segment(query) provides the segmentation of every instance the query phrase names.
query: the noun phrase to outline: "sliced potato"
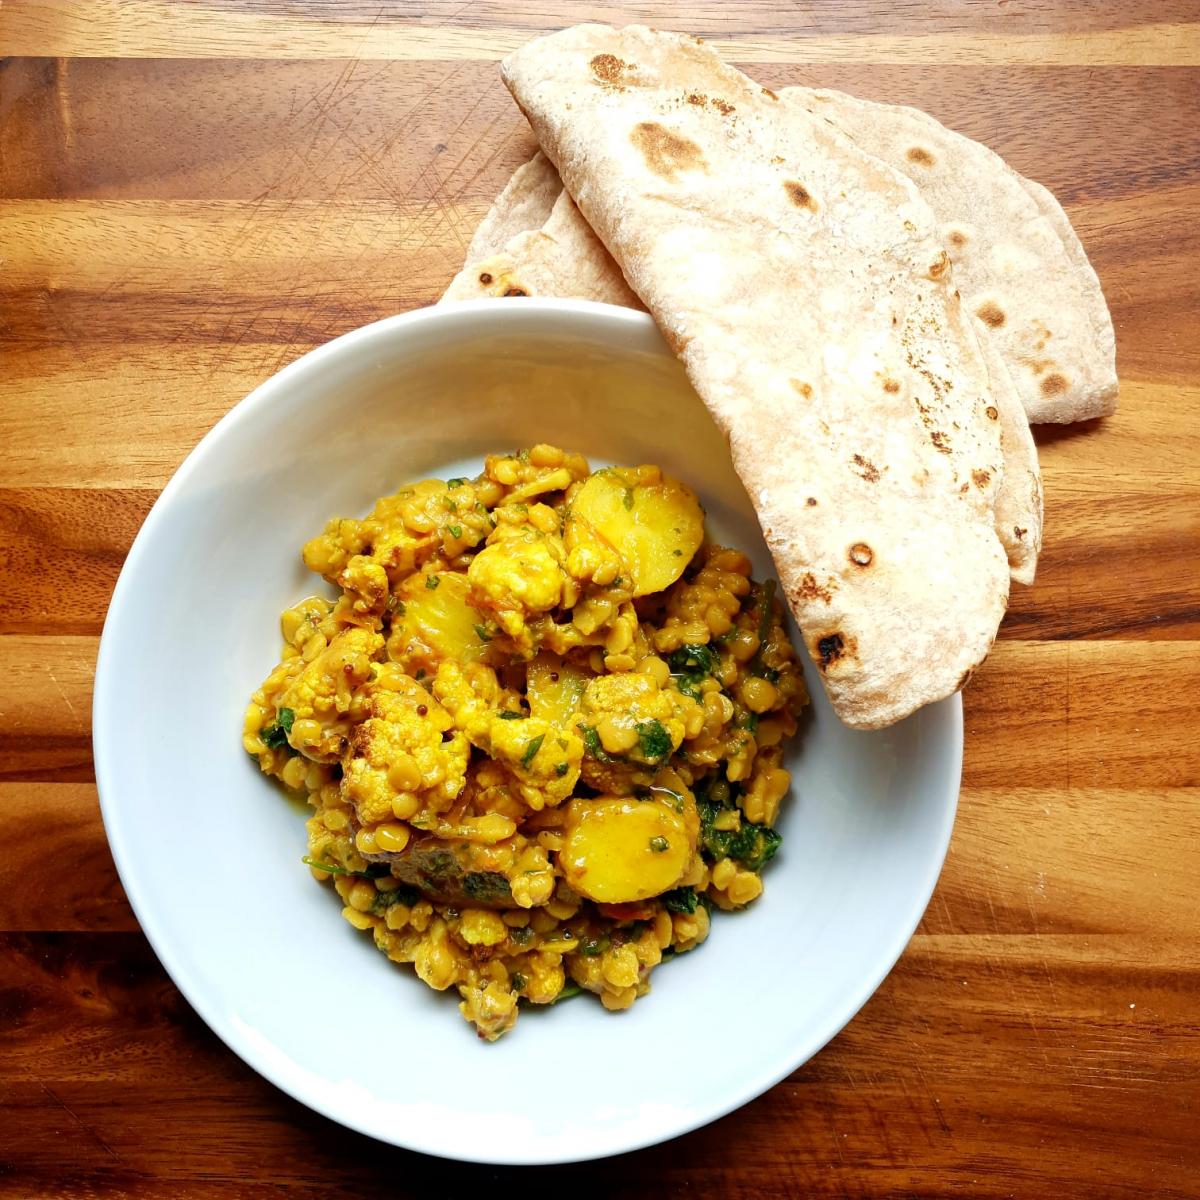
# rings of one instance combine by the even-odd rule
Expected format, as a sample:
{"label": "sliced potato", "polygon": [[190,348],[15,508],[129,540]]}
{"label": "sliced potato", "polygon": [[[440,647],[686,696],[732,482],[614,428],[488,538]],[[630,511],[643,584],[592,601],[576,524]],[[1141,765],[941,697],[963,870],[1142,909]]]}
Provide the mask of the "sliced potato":
{"label": "sliced potato", "polygon": [[573,801],[568,812],[568,837],[557,861],[571,887],[581,895],[603,904],[641,900],[674,888],[691,860],[693,847],[683,816],[659,801],[627,798],[603,798]]}
{"label": "sliced potato", "polygon": [[587,682],[591,675],[551,653],[543,652],[527,667],[527,691],[532,715],[560,728],[568,728],[572,726],[571,718],[579,710]]}
{"label": "sliced potato", "polygon": [[[470,602],[470,587],[465,575],[447,571],[435,575],[415,574],[406,579],[397,590],[397,598],[404,608],[396,608],[388,641],[388,655],[412,674],[421,669],[433,676],[440,661],[476,662],[487,656],[488,644],[484,637],[484,618]],[[427,586],[430,579],[438,580],[435,589]]]}
{"label": "sliced potato", "polygon": [[703,541],[704,513],[695,495],[679,481],[663,476],[655,483],[640,482],[636,472],[614,468],[597,472],[585,482],[573,499],[570,521],[583,523],[615,550],[628,567],[635,597],[665,589],[678,578]]}

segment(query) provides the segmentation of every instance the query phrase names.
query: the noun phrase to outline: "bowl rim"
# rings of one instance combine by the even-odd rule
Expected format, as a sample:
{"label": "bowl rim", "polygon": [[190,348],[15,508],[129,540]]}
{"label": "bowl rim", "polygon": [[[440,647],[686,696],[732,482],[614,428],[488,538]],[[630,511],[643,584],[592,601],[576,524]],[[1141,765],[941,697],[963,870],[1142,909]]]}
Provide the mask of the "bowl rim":
{"label": "bowl rim", "polygon": [[418,308],[358,327],[309,350],[257,385],[226,412],[189,452],[163,488],[140,527],[123,564],[107,610],[97,654],[92,711],[92,748],[99,803],[106,835],[121,883],[141,930],[177,990],[223,1044],[270,1083],[304,1106],[355,1132],[407,1150],[450,1161],[513,1166],[547,1165],[591,1161],[653,1146],[706,1126],[757,1098],[808,1062],[852,1021],[895,966],[920,923],[941,874],[950,841],[960,792],[964,742],[962,701],[958,692],[946,702],[949,749],[948,776],[957,782],[942,809],[924,876],[909,897],[910,910],[877,958],[877,966],[848,998],[847,1005],[791,1048],[774,1067],[760,1072],[724,1101],[622,1144],[602,1144],[546,1154],[476,1155],[466,1146],[449,1153],[408,1141],[390,1132],[356,1126],[317,1088],[309,1090],[282,1075],[270,1057],[211,1000],[197,973],[187,969],[155,912],[153,899],[143,892],[125,836],[117,795],[116,772],[108,747],[116,742],[107,732],[117,710],[113,698],[116,631],[141,562],[175,496],[228,432],[259,408],[274,401],[299,376],[332,359],[367,349],[373,341],[428,324],[450,325],[481,315],[545,330],[543,322],[559,320],[579,333],[579,319],[621,326],[627,350],[671,354],[649,313],[591,301],[528,297],[515,303],[491,298]]}

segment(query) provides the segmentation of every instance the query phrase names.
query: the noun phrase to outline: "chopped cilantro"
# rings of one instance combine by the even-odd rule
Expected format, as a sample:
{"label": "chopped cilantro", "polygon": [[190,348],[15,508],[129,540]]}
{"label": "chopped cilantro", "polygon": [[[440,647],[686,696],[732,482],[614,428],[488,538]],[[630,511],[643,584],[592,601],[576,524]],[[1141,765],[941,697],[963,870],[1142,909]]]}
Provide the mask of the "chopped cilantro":
{"label": "chopped cilantro", "polygon": [[511,975],[511,982],[513,990],[519,992],[524,990],[528,984],[528,979],[521,971],[514,971]]}
{"label": "chopped cilantro", "polygon": [[462,527],[456,524],[448,526],[448,531],[453,538],[460,539],[462,536]]}
{"label": "chopped cilantro", "polygon": [[711,646],[704,644],[688,644],[677,648],[668,658],[668,663],[677,688],[682,693],[700,702],[703,694],[701,684],[706,676],[713,674],[719,664],[718,656]]}
{"label": "chopped cilantro", "polygon": [[292,729],[294,721],[294,711],[288,708],[280,708],[275,722],[261,731],[260,737],[264,744],[272,749],[279,749],[288,744],[288,736]]}
{"label": "chopped cilantro", "polygon": [[507,710],[499,711],[497,715],[501,720],[520,720],[527,719],[527,715],[519,711]]}
{"label": "chopped cilantro", "polygon": [[554,1004],[574,997],[580,995],[583,990],[579,985],[572,982],[566,984],[551,1003]]}
{"label": "chopped cilantro", "polygon": [[610,948],[611,943],[608,934],[600,934],[593,936],[586,936],[580,939],[578,952],[585,957],[597,957]]}
{"label": "chopped cilantro", "polygon": [[533,934],[533,930],[527,926],[512,928],[509,933],[509,939],[516,945],[521,946],[525,946],[532,940]]}
{"label": "chopped cilantro", "polygon": [[664,761],[672,752],[673,746],[670,735],[657,718],[635,724],[642,755],[648,762],[657,763]]}
{"label": "chopped cilantro", "polygon": [[767,578],[761,586],[759,594],[759,604],[760,608],[757,632],[760,646],[748,665],[751,674],[764,678],[771,682],[776,682],[780,676],[778,671],[764,664],[762,657],[771,628],[772,606],[776,585],[775,580]]}
{"label": "chopped cilantro", "polygon": [[417,888],[403,884],[397,888],[385,891],[379,891],[371,906],[371,911],[377,915],[383,915],[387,909],[398,903],[411,907],[419,901],[421,894]]}
{"label": "chopped cilantro", "polygon": [[388,873],[387,867],[382,864],[376,864],[364,871],[353,871],[336,864],[318,860],[308,856],[304,856],[301,861],[311,868],[317,869],[336,876],[343,876],[367,879],[374,879]]}
{"label": "chopped cilantro", "polygon": [[393,606],[393,610],[394,614],[403,617],[406,613],[406,605],[404,601],[396,600]]}
{"label": "chopped cilantro", "polygon": [[653,853],[665,853],[669,848],[669,842],[666,837],[660,835],[650,838],[649,847]]}
{"label": "chopped cilantro", "polygon": [[766,642],[770,629],[773,599],[776,585],[774,579],[768,579],[763,582],[760,599],[760,611],[758,633],[760,645]]}
{"label": "chopped cilantro", "polygon": [[556,765],[555,771],[557,776],[561,778],[567,774],[569,769],[568,763],[563,762]]}
{"label": "chopped cilantro", "polygon": [[425,579],[425,587],[429,590],[436,590],[440,583],[440,578],[435,574],[428,574]]}
{"label": "chopped cilantro", "polygon": [[661,898],[666,909],[671,912],[691,914],[695,912],[697,905],[697,894],[694,887],[680,887],[664,894]]}
{"label": "chopped cilantro", "polygon": [[452,489],[460,487],[466,484],[469,481],[464,477],[455,477],[448,480],[447,483],[448,488]]}
{"label": "chopped cilantro", "polygon": [[634,487],[625,487],[622,503],[625,510],[631,510],[634,506],[635,500]]}
{"label": "chopped cilantro", "polygon": [[579,728],[586,751],[588,755],[600,762],[611,762],[612,758],[604,750],[595,727],[588,725],[580,725]]}
{"label": "chopped cilantro", "polygon": [[472,627],[482,642],[489,642],[493,636],[483,624],[476,624]]}
{"label": "chopped cilantro", "polygon": [[526,768],[530,766],[534,758],[540,749],[545,739],[545,734],[541,734],[529,741],[521,758],[521,765]]}
{"label": "chopped cilantro", "polygon": [[682,550],[677,548],[672,551],[674,557],[682,557]]}

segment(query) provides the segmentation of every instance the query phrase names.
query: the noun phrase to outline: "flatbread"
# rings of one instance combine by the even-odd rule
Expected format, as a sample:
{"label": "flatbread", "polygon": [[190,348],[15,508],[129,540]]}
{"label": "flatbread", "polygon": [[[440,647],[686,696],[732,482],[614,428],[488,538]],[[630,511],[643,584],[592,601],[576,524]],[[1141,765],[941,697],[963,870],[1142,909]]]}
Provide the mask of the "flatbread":
{"label": "flatbread", "polygon": [[[619,269],[559,183],[560,193],[546,222],[541,227],[522,231],[511,237],[499,252],[472,261],[471,257],[443,294],[442,302],[488,297],[516,297],[536,295],[589,299],[639,309],[643,307],[635,294],[630,290]],[[503,192],[495,207],[502,206]]]}
{"label": "flatbread", "polygon": [[787,598],[837,714],[855,728],[884,726],[960,688],[990,648],[1007,602],[1008,565],[992,521],[1002,468],[999,417],[970,321],[960,307],[933,214],[910,182],[821,119],[761,88],[695,40],[641,28],[585,25],[536,40],[503,60],[502,75],[568,190],[684,363],[691,381],[729,439],[733,461],[757,511]]}
{"label": "flatbread", "polygon": [[533,158],[516,170],[476,230],[467,251],[466,259],[468,263],[489,257],[500,252],[511,239],[522,232],[539,229],[548,219],[555,203],[562,192],[562,182],[552,163],[539,150]]}
{"label": "flatbread", "polygon": [[784,101],[830,118],[860,146],[911,178],[938,217],[944,242],[954,264],[954,277],[966,307],[988,326],[991,338],[999,349],[1031,422],[1069,422],[1109,415],[1115,410],[1118,390],[1113,326],[1098,280],[1062,208],[1046,189],[1022,177],[989,148],[953,131],[919,109],[871,102],[836,91],[793,88],[785,90]]}
{"label": "flatbread", "polygon": [[1034,581],[1043,538],[1043,494],[1037,450],[1028,420],[1004,358],[995,342],[977,327],[977,339],[987,367],[992,393],[999,417],[1003,458],[1003,474],[993,507],[995,528],[1007,555],[1011,579],[1029,587]]}

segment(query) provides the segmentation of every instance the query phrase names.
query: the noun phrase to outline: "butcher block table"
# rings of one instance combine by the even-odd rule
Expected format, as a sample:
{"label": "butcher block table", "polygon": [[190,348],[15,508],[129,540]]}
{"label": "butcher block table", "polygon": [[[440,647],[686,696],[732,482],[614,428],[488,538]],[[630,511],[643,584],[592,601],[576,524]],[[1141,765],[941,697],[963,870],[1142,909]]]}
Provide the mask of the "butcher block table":
{"label": "butcher block table", "polygon": [[[783,4],[770,0],[613,6],[485,0],[462,3],[9,0],[0,11],[0,813],[0,1197],[502,1196],[519,1186],[558,1196],[1200,1197],[1200,5],[1169,0]],[[472,229],[533,141],[498,77],[497,59],[537,32],[592,18],[681,28],[706,36],[768,87],[807,82],[917,105],[991,146],[1061,197],[1097,267],[1115,317],[1122,396],[1115,418],[1037,432],[1046,487],[1047,543],[1034,589],[1017,588],[994,652],[965,692],[966,751],[959,815],[943,877],[915,938],[877,994],[829,1047],[773,1090],[715,1125],[668,1144],[602,1163],[525,1172],[456,1166],[378,1144],[316,1116],[246,1068],[198,1019],[157,963],[121,891],[98,811],[88,717],[98,638],[119,567],[154,498],[199,438],[254,386],[314,346],[367,322],[432,303],[459,265]],[[546,1101],[563,1104],[584,1081],[565,1071]],[[214,654],[229,614],[216,614],[197,651]]]}

